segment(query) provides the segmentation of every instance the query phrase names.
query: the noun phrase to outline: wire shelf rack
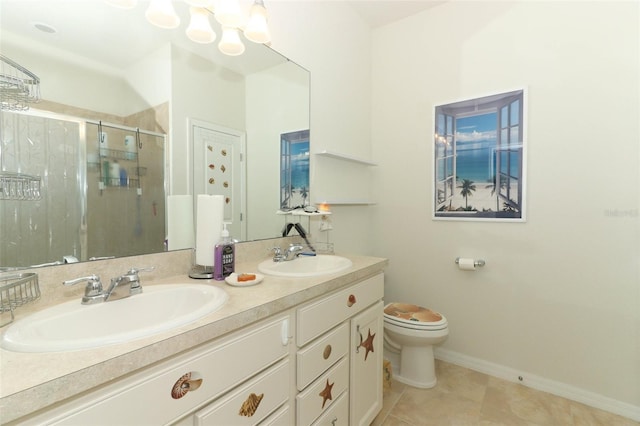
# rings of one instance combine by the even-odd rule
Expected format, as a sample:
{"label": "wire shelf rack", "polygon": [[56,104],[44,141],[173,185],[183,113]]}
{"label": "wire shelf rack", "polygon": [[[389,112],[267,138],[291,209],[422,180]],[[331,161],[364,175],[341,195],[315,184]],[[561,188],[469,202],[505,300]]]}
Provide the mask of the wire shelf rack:
{"label": "wire shelf rack", "polygon": [[13,273],[0,275],[0,313],[7,314],[0,317],[0,328],[10,323],[14,320],[14,310],[15,308],[38,299],[41,295],[38,281],[38,277],[36,273]]}
{"label": "wire shelf rack", "polygon": [[42,198],[41,193],[41,177],[20,173],[4,172],[0,172],[0,200],[39,200]]}
{"label": "wire shelf rack", "polygon": [[41,98],[40,93],[40,79],[30,71],[5,56],[0,54],[0,100],[1,110],[22,111],[29,109],[29,104],[39,102]]}

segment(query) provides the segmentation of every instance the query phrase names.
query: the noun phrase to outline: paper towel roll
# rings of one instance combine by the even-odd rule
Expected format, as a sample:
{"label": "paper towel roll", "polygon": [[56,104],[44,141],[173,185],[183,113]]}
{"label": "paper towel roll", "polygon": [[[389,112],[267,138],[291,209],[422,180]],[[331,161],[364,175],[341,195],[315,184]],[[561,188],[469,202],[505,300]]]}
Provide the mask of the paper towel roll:
{"label": "paper towel roll", "polygon": [[167,198],[167,242],[169,250],[176,250],[190,248],[194,248],[194,236],[195,234],[193,212],[193,196],[189,195],[169,195]]}
{"label": "paper towel roll", "polygon": [[460,270],[475,270],[476,268],[475,264],[475,260],[470,258],[459,258],[457,263]]}
{"label": "paper towel roll", "polygon": [[221,233],[224,214],[224,197],[221,195],[214,195],[198,194],[197,199],[196,238],[196,264],[203,266],[214,266],[214,247],[219,242]]}

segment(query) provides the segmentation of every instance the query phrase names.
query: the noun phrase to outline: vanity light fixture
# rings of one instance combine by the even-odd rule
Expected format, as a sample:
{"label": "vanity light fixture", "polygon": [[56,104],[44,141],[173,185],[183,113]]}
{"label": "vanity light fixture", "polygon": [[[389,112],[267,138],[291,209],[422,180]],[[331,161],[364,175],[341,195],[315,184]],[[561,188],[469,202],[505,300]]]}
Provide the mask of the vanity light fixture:
{"label": "vanity light fixture", "polygon": [[137,0],[106,0],[107,3],[115,7],[117,7],[123,9],[132,9],[136,6],[137,2]]}
{"label": "vanity light fixture", "polygon": [[172,0],[151,0],[149,6],[146,11],[145,14],[146,19],[152,24],[161,28],[168,29],[173,29],[178,27],[180,23],[180,19],[173,7]]}
{"label": "vanity light fixture", "polygon": [[[218,47],[221,52],[227,55],[234,56],[241,55],[246,50],[238,32],[243,31],[246,39],[259,44],[267,44],[271,42],[270,34],[267,22],[268,14],[263,0],[253,0],[248,21],[243,14],[239,0],[218,0],[214,11],[214,0],[184,0],[185,3],[190,5],[190,22],[185,32],[189,39],[197,43],[211,43],[216,39],[216,35],[211,26],[208,14],[213,14],[222,27],[222,34]],[[174,29],[180,25],[180,19],[173,6],[173,0],[151,0],[145,12],[146,19],[155,26],[166,29]],[[109,4],[117,7],[129,9],[135,7],[137,0],[104,0]]]}
{"label": "vanity light fixture", "polygon": [[223,27],[223,30],[221,40],[218,46],[220,51],[225,54],[231,56],[236,56],[240,55],[245,52],[245,47],[240,38],[237,28],[229,27]]}
{"label": "vanity light fixture", "polygon": [[191,41],[204,44],[211,43],[216,39],[216,35],[211,26],[209,20],[209,12],[205,9],[201,7],[191,7],[190,8],[190,15],[191,17],[189,26],[186,30],[186,34]]}
{"label": "vanity light fixture", "polygon": [[251,9],[249,21],[244,31],[244,36],[252,42],[265,44],[271,42],[267,21],[267,12],[263,0],[256,0]]}
{"label": "vanity light fixture", "polygon": [[241,9],[238,0],[220,0],[220,1],[215,11],[215,19],[224,27],[239,28],[243,23],[243,18]]}
{"label": "vanity light fixture", "polygon": [[185,2],[191,6],[205,8],[213,8],[213,0],[185,0]]}

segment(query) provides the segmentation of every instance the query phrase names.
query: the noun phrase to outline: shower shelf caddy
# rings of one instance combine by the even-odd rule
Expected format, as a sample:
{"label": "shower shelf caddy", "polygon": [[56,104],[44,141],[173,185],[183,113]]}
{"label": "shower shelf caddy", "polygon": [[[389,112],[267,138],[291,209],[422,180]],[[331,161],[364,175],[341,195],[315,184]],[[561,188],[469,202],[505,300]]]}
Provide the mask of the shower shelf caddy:
{"label": "shower shelf caddy", "polygon": [[[99,148],[98,162],[88,162],[88,166],[89,170],[99,172],[98,180],[100,189],[105,189],[108,187],[114,187],[139,188],[139,179],[147,174],[147,167],[143,167],[137,166],[138,162],[138,153],[129,151],[118,150],[114,149]],[[101,170],[101,164],[104,159],[109,160],[117,160],[129,162],[137,162],[135,167],[129,168],[131,175],[128,174],[125,181],[120,176],[116,177],[106,177]]]}
{"label": "shower shelf caddy", "polygon": [[0,313],[9,313],[10,319],[1,318],[0,327],[7,325],[14,320],[14,308],[36,300],[41,296],[39,286],[37,273],[12,273],[5,275],[0,275]]}
{"label": "shower shelf caddy", "polygon": [[41,177],[22,173],[6,172],[0,172],[0,200],[23,200],[32,201],[41,199]]}
{"label": "shower shelf caddy", "polygon": [[[0,53],[0,109],[11,111],[24,111],[29,109],[29,104],[40,102],[40,79],[32,72]],[[0,200],[40,200],[41,177],[19,173],[0,171]]]}
{"label": "shower shelf caddy", "polygon": [[40,80],[37,76],[27,69],[3,55],[0,54],[0,104],[2,110],[20,111],[29,110],[29,103],[36,103],[40,101]]}

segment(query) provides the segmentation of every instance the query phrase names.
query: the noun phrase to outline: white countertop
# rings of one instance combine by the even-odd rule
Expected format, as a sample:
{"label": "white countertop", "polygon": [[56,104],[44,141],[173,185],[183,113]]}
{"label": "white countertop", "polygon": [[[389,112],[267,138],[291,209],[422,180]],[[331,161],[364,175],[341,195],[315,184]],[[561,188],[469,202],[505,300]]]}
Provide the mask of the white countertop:
{"label": "white countertop", "polygon": [[[0,349],[0,423],[6,423],[120,377],[252,323],[283,311],[354,282],[381,272],[387,264],[387,259],[362,256],[343,256],[352,260],[353,266],[345,272],[312,278],[285,278],[265,276],[263,283],[250,287],[232,287],[222,281],[189,279],[186,275],[166,278],[152,282],[142,282],[143,286],[176,282],[189,282],[213,285],[224,289],[229,294],[229,300],[221,309],[194,322],[172,330],[130,342],[87,350],[47,353],[18,353]],[[237,272],[248,272],[257,271],[257,262],[244,262],[236,265]]]}

